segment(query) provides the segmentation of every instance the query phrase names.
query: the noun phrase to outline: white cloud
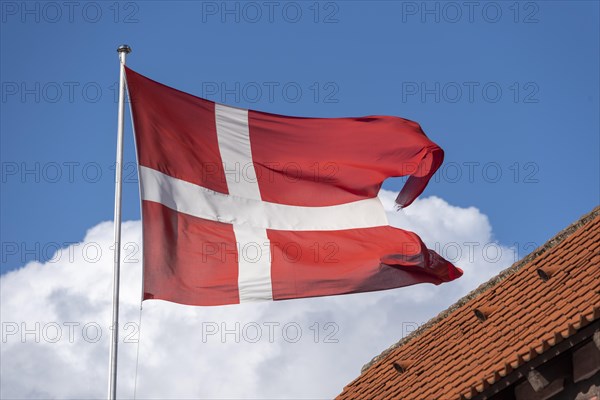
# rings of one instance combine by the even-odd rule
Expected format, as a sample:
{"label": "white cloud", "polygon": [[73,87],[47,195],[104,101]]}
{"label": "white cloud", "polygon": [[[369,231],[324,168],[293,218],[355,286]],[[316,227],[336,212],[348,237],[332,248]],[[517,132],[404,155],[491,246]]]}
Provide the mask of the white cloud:
{"label": "white cloud", "polygon": [[[428,245],[453,261],[466,272],[458,281],[439,286],[425,284],[391,291],[344,296],[220,307],[191,307],[159,301],[144,302],[139,352],[137,398],[332,398],[357,375],[364,363],[514,261],[513,251],[493,242],[490,220],[477,209],[454,207],[436,196],[418,200],[407,209],[397,212],[393,208],[394,193],[382,191],[380,195],[393,225],[417,232]],[[106,221],[90,229],[81,243],[59,250],[53,260],[43,264],[34,262],[0,277],[2,336],[0,363],[2,377],[0,391],[1,398],[100,398],[106,396],[112,274],[112,224]],[[119,396],[126,399],[133,396],[141,282],[140,222],[134,221],[123,224],[124,260],[122,264],[121,333],[119,360]]]}

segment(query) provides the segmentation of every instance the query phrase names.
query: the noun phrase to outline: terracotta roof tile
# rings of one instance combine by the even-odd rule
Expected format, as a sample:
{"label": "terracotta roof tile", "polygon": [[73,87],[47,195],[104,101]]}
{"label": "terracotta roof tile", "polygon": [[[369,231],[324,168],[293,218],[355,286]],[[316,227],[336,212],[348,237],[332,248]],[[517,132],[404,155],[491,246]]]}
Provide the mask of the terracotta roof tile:
{"label": "terracotta roof tile", "polygon": [[[600,206],[526,257],[463,298],[447,310],[377,357],[363,368],[363,373],[347,386],[337,398],[341,399],[471,399],[509,374],[515,369],[561,342],[600,317]],[[551,277],[545,282],[538,274],[539,268]],[[481,322],[475,314],[476,308],[488,318]]]}

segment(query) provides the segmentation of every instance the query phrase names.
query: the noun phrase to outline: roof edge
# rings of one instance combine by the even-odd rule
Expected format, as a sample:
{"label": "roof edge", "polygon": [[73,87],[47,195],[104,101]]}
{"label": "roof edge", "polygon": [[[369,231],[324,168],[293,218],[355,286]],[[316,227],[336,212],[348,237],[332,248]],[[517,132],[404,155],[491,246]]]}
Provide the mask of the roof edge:
{"label": "roof edge", "polygon": [[545,243],[486,282],[481,284],[476,288],[461,298],[449,307],[419,327],[408,335],[386,349],[367,363],[361,369],[361,374],[352,382],[347,385],[348,387],[373,365],[382,360],[395,349],[418,337],[430,328],[450,315],[456,310],[468,302],[477,297],[489,289],[495,286],[511,275],[519,271],[521,268],[563,241],[600,214],[600,206],[596,206],[595,208],[561,231]]}

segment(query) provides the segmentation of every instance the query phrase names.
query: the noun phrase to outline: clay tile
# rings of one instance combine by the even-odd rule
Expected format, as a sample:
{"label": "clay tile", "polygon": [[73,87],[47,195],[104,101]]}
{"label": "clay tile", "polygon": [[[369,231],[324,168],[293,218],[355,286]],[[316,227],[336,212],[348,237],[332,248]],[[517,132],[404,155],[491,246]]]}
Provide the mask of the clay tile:
{"label": "clay tile", "polygon": [[492,314],[496,311],[497,307],[491,306],[480,306],[482,307],[475,308],[473,311],[478,320],[482,322],[486,321],[491,315]]}
{"label": "clay tile", "polygon": [[540,279],[541,279],[545,282],[547,281],[560,270],[560,265],[554,265],[550,266],[547,266],[539,268],[536,271]]}
{"label": "clay tile", "polygon": [[574,328],[573,324],[569,323],[566,329],[561,332],[562,337],[565,339],[571,336],[577,332],[578,331]]}
{"label": "clay tile", "polygon": [[587,325],[587,320],[584,315],[585,314],[580,314],[577,322],[575,322],[574,327],[574,328],[578,330]]}
{"label": "clay tile", "polygon": [[469,387],[468,392],[464,393],[463,396],[468,400],[472,399],[473,397],[477,395],[477,393],[474,387]]}
{"label": "clay tile", "polygon": [[506,373],[506,375],[507,375],[513,371],[513,369],[511,365],[509,363],[505,362],[504,363],[504,369]]}
{"label": "clay tile", "polygon": [[554,338],[550,340],[550,344],[553,346],[554,346],[563,341],[563,338],[559,332],[554,332],[553,337]]}
{"label": "clay tile", "polygon": [[393,362],[392,365],[396,372],[400,373],[401,374],[405,372],[414,364],[415,360],[411,359],[405,359],[407,360],[396,361],[398,362]]}
{"label": "clay tile", "polygon": [[506,377],[510,372],[512,369],[509,365],[505,363],[503,368],[502,366],[500,370],[498,373],[498,375],[502,378]]}
{"label": "clay tile", "polygon": [[593,310],[593,320],[595,319],[600,318],[600,306],[595,306]]}
{"label": "clay tile", "polygon": [[537,354],[541,354],[548,350],[550,346],[548,345],[547,341],[543,340],[542,340],[540,344],[535,347],[535,352],[536,350]]}
{"label": "clay tile", "polygon": [[522,356],[523,360],[527,362],[534,358],[537,354],[534,349],[530,347],[528,352]]}
{"label": "clay tile", "polygon": [[519,367],[521,364],[521,360],[519,356],[517,355],[512,357],[511,357],[508,362],[511,368],[515,369]]}
{"label": "clay tile", "polygon": [[481,393],[485,390],[490,386],[485,379],[481,379],[477,384],[475,387],[476,390],[480,393]]}
{"label": "clay tile", "polygon": [[501,379],[501,377],[498,371],[494,371],[492,375],[487,379],[488,384],[492,385],[493,384]]}

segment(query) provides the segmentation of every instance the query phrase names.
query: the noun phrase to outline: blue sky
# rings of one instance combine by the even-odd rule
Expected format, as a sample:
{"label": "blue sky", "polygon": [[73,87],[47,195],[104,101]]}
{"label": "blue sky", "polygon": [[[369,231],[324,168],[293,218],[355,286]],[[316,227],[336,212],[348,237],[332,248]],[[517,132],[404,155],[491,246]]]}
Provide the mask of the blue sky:
{"label": "blue sky", "polygon": [[[424,194],[440,196],[455,205],[477,207],[490,217],[497,240],[506,243],[541,243],[599,203],[598,40],[598,2],[477,3],[470,9],[461,3],[379,2],[354,1],[277,3],[271,8],[263,2],[244,3],[147,1],[114,3],[76,3],[72,9],[59,3],[3,2],[1,36],[2,111],[1,126],[2,188],[1,241],[6,244],[2,272],[24,265],[23,261],[50,257],[52,245],[80,240],[88,227],[113,217],[113,171],[116,123],[115,82],[118,78],[116,46],[126,42],[134,49],[127,64],[140,72],[176,88],[230,104],[284,114],[328,117],[379,114],[396,115],[419,121],[429,136],[446,150],[446,164]],[[133,167],[135,160],[131,131],[127,125],[125,149],[126,178],[122,215],[127,219],[139,219],[139,202]],[[400,181],[388,182],[384,187],[398,191]],[[224,96],[221,84],[233,91]]]}
{"label": "blue sky", "polygon": [[[1,396],[13,398],[96,398],[104,396],[108,342],[106,334],[94,346],[76,330],[76,341],[33,343],[31,337],[5,336],[7,327],[29,328],[36,323],[93,322],[106,333],[108,328],[112,260],[108,251],[95,258],[84,252],[87,244],[110,247],[113,216],[118,67],[117,46],[125,42],[134,48],[127,65],[146,76],[190,93],[235,106],[288,115],[330,117],[376,115],[394,115],[418,121],[430,138],[445,150],[446,161],[419,200],[401,213],[394,212],[391,201],[402,186],[402,179],[390,179],[381,195],[391,224],[416,231],[429,246],[455,244],[464,252],[476,241],[474,258],[463,254],[454,261],[466,272],[460,280],[438,287],[423,285],[387,292],[223,308],[193,308],[160,302],[144,302],[145,330],[141,343],[138,395],[155,398],[252,397],[332,398],[357,375],[365,362],[476,287],[534,249],[600,203],[599,82],[600,59],[599,2],[589,1],[492,2],[332,1],[218,2],[208,1],[40,2],[0,1],[1,146],[0,277],[2,301]],[[205,323],[295,322],[308,333],[317,324],[337,327],[336,345],[307,341],[294,346],[280,338],[273,343],[233,343],[229,340],[199,343],[198,335]],[[123,210],[125,243],[139,243],[141,227],[134,147],[128,110],[125,136]],[[138,322],[141,263],[135,253],[123,270],[122,321]],[[121,347],[120,392],[126,397],[133,395],[136,348],[127,344]],[[492,242],[505,253],[493,262],[480,250]],[[178,380],[177,388],[162,384]]]}

